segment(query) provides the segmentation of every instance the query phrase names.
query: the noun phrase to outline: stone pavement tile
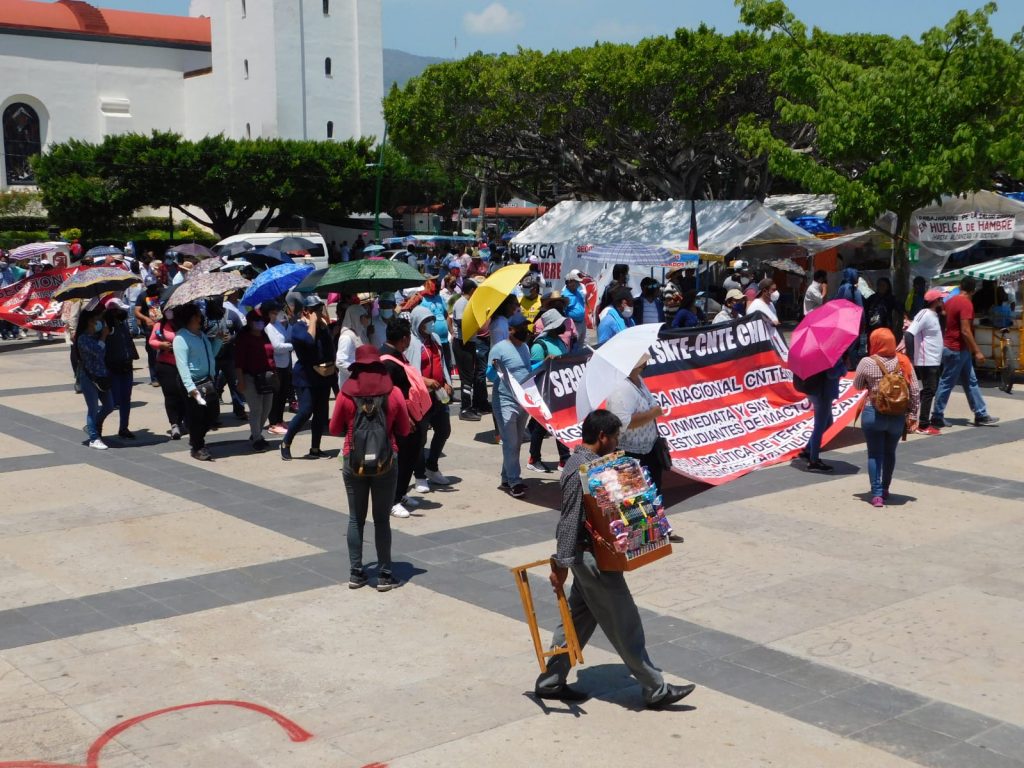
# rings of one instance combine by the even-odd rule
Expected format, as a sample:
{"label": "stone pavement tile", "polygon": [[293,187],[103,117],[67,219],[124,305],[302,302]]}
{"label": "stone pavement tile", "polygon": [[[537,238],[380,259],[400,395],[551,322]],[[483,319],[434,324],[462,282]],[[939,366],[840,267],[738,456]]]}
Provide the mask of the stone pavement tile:
{"label": "stone pavement tile", "polygon": [[38,760],[59,763],[82,763],[89,745],[104,730],[96,727],[72,709],[62,708],[32,713],[18,719],[3,723],[2,733],[4,737],[0,741],[0,761],[25,761]]}
{"label": "stone pavement tile", "polygon": [[726,661],[744,666],[769,675],[778,676],[787,671],[799,666],[806,666],[805,662],[800,658],[762,646],[756,646],[751,648],[734,653],[725,657]]}
{"label": "stone pavement tile", "polygon": [[788,716],[841,735],[846,735],[872,726],[890,719],[881,712],[841,700],[834,695],[788,711]]}
{"label": "stone pavement tile", "polygon": [[988,595],[962,586],[954,586],[773,642],[774,647],[802,657],[827,660],[829,665],[859,674],[985,715],[1018,724],[1024,719],[1019,702],[1019,692],[1024,685],[1024,646],[1005,642],[1005,638],[1024,635],[1024,615],[1020,601]]}
{"label": "stone pavement tile", "polygon": [[757,590],[753,594],[776,597],[788,602],[811,604],[816,610],[837,615],[855,615],[900,602],[914,596],[913,592],[893,588],[870,582],[862,581],[845,573],[822,572],[813,575],[794,578],[776,585]]}
{"label": "stone pavement tile", "polygon": [[758,677],[729,691],[730,695],[771,710],[784,713],[824,698],[819,692],[767,675],[755,673]]}
{"label": "stone pavement tile", "polygon": [[843,691],[835,695],[835,698],[860,706],[876,710],[889,718],[893,718],[923,706],[929,702],[926,698],[907,691],[883,683],[869,682],[861,686]]}
{"label": "stone pavement tile", "polygon": [[865,684],[864,678],[852,675],[812,662],[803,662],[794,667],[776,673],[780,678],[814,690],[824,695],[830,695]]}
{"label": "stone pavement tile", "polygon": [[994,478],[1012,481],[1021,481],[1024,477],[1024,458],[1019,452],[1007,451],[1003,446],[992,446],[973,450],[957,452],[952,454],[919,462],[923,466],[960,472],[975,473],[981,479],[990,480]]}
{"label": "stone pavement tile", "polygon": [[1021,768],[1024,764],[1017,760],[968,743],[961,742],[941,751],[928,753],[917,758],[918,762],[930,768]]}
{"label": "stone pavement tile", "polygon": [[719,692],[730,692],[742,686],[761,681],[767,676],[720,659],[710,659],[702,663],[694,664],[686,661],[684,656],[684,661],[673,665],[672,672],[679,675],[692,682]]}
{"label": "stone pavement tile", "polygon": [[[898,719],[960,740],[967,740],[997,726],[1007,728],[1012,726],[1000,726],[997,721],[974,712],[942,702],[935,701],[925,706],[900,715]],[[1024,755],[1024,740],[1020,746]]]}
{"label": "stone pavement tile", "polygon": [[745,649],[751,648],[755,643],[745,638],[715,630],[708,629],[704,631],[682,637],[675,641],[675,644],[707,652],[712,658],[720,658],[728,656]]}
{"label": "stone pavement tile", "polygon": [[25,441],[4,433],[0,432],[0,459],[7,459],[11,458],[43,455],[51,453],[50,451]]}
{"label": "stone pavement tile", "polygon": [[970,738],[970,743],[1018,760],[1024,760],[1024,728],[1003,723]]}
{"label": "stone pavement tile", "polygon": [[177,505],[178,510],[151,516],[77,527],[70,533],[56,537],[50,532],[1,538],[0,552],[20,567],[49,580],[69,594],[81,595],[149,583],[163,579],[187,576],[315,552],[316,548],[224,515],[212,509]]}
{"label": "stone pavement tile", "polygon": [[[4,556],[0,556],[0,611],[4,611],[30,605],[65,599],[70,596],[42,576],[31,572]],[[0,623],[0,640],[2,640],[2,631],[8,627]]]}
{"label": "stone pavement tile", "polygon": [[950,737],[911,724],[898,719],[893,719],[851,734],[850,738],[882,748],[891,753],[904,757],[913,758],[925,753],[940,751],[962,742]]}
{"label": "stone pavement tile", "polygon": [[[726,599],[703,603],[683,610],[671,612],[693,622],[746,639],[752,644],[771,644],[795,634],[814,630],[832,623],[841,618],[835,610],[829,611],[798,599],[787,600],[753,592]],[[779,648],[790,652],[790,648]]]}

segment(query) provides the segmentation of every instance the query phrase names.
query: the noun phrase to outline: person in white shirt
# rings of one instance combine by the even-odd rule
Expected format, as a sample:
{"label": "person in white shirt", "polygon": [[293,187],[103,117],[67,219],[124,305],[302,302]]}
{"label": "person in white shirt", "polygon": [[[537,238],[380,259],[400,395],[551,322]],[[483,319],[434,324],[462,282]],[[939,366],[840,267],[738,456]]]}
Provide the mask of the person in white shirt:
{"label": "person in white shirt", "polygon": [[827,272],[824,270],[818,270],[814,272],[811,284],[808,287],[804,295],[803,308],[804,317],[816,309],[823,305],[827,296],[828,287],[827,284]]}
{"label": "person in white shirt", "polygon": [[271,301],[260,304],[260,313],[265,322],[265,332],[273,348],[274,362],[279,384],[274,396],[269,416],[269,431],[273,434],[282,435],[287,433],[287,427],[284,423],[284,411],[292,396],[291,376],[293,360],[291,338],[291,332],[286,314],[282,310],[281,304]]}
{"label": "person in white shirt", "polygon": [[937,290],[930,290],[925,295],[925,308],[920,310],[908,327],[905,332],[912,336],[914,344],[913,359],[916,374],[921,384],[921,406],[917,432],[934,436],[942,433],[930,424],[930,415],[941,369],[944,343],[943,338],[943,324],[941,316],[944,298],[943,293]]}
{"label": "person in white shirt", "polygon": [[717,324],[729,322],[743,315],[738,311],[744,306],[746,300],[744,295],[739,289],[730,289],[726,294],[723,306],[713,319],[712,324]]}
{"label": "person in white shirt", "polygon": [[764,315],[773,327],[780,325],[774,305],[779,299],[779,293],[773,279],[766,277],[759,282],[757,296],[747,305],[746,315],[750,315],[755,312],[759,312]]}
{"label": "person in white shirt", "polygon": [[660,489],[663,469],[657,445],[659,437],[656,420],[663,415],[663,411],[641,376],[651,356],[645,353],[632,369],[630,374],[618,384],[607,399],[607,409],[616,415],[622,423],[618,448],[636,459],[649,470],[652,482]]}

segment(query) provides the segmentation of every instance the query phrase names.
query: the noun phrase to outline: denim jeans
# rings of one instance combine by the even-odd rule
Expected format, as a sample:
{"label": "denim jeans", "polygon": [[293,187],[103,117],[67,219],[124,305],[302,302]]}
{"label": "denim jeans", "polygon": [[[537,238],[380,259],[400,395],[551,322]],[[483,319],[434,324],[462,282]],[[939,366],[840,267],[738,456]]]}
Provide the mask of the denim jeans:
{"label": "denim jeans", "polygon": [[882,497],[884,491],[888,491],[894,470],[897,445],[902,437],[905,426],[905,416],[879,414],[870,403],[864,409],[861,417],[862,427],[867,445],[868,457],[868,473],[873,497]]}
{"label": "denim jeans", "polygon": [[938,427],[942,426],[944,413],[950,394],[958,382],[963,388],[968,400],[969,405],[976,418],[987,416],[987,409],[979,388],[970,350],[965,349],[958,352],[944,347],[942,359],[942,370],[932,410],[932,425]]}
{"label": "denim jeans", "polygon": [[506,406],[495,407],[494,412],[501,438],[501,446],[503,459],[501,473],[501,482],[511,487],[522,483],[520,455],[526,427],[529,418],[528,414],[518,408],[510,409]]}
{"label": "denim jeans", "polygon": [[86,428],[90,441],[101,439],[103,423],[107,416],[114,410],[112,394],[110,390],[101,393],[89,377],[83,371],[78,378],[80,388],[87,405]]}
{"label": "denim jeans", "polygon": [[298,401],[298,410],[292,419],[282,442],[285,446],[290,446],[296,434],[311,420],[311,450],[319,450],[323,433],[326,429],[329,417],[329,401],[331,391],[330,387],[319,387],[315,388],[299,386],[295,388]]}
{"label": "denim jeans", "polygon": [[395,493],[396,469],[394,463],[388,472],[380,476],[362,477],[351,472],[346,458],[343,464],[343,478],[347,495],[349,519],[347,537],[351,571],[362,570],[363,535],[368,511],[372,510],[377,560],[380,573],[391,573],[391,542],[390,513]]}
{"label": "denim jeans", "polygon": [[119,410],[119,431],[128,430],[133,386],[133,372],[111,374],[111,392],[113,405]]}
{"label": "denim jeans", "polygon": [[810,462],[819,461],[821,445],[824,434],[833,423],[832,406],[833,399],[824,391],[806,395],[813,408],[814,416],[812,433],[806,448]]}

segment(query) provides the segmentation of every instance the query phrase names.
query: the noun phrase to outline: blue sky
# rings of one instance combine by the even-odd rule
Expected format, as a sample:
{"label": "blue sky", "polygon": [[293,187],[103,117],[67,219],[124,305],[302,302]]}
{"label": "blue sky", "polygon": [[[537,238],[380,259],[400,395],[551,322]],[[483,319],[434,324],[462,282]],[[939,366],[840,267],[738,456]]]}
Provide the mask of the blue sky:
{"label": "blue sky", "polygon": [[[544,50],[588,45],[597,40],[632,42],[646,36],[671,33],[678,27],[695,27],[702,21],[726,33],[739,27],[737,10],[732,0],[581,0],[383,0],[384,46],[419,54],[453,58],[477,50],[491,52],[513,50],[519,45]],[[918,37],[927,28],[944,23],[960,8],[980,8],[982,0],[792,0],[787,4],[802,21],[835,32],[862,31]],[[94,4],[106,7],[165,13],[187,13],[188,0],[93,0]],[[1024,26],[1024,1],[1002,0],[1000,11],[992,18],[997,33],[1006,38]]]}

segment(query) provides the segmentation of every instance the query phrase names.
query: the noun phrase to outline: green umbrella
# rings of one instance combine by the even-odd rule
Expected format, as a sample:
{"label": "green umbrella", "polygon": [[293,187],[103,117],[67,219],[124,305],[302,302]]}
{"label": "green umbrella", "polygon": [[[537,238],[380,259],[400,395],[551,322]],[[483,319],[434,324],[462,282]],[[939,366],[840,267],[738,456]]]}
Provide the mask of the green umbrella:
{"label": "green umbrella", "polygon": [[419,271],[402,261],[364,259],[331,266],[315,288],[319,292],[327,290],[345,294],[391,291],[421,286],[425,278]]}

